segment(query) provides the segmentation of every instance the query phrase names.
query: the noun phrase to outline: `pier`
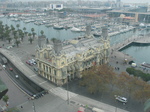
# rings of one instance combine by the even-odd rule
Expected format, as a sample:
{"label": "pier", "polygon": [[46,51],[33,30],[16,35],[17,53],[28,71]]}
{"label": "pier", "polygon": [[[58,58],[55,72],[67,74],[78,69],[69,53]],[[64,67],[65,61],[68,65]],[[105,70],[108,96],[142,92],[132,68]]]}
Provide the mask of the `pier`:
{"label": "pier", "polygon": [[131,44],[132,43],[146,44],[150,44],[150,37],[149,39],[150,34],[148,34],[144,36],[133,36],[129,39],[128,39],[121,43],[116,44],[111,47],[113,49],[111,50],[118,51]]}

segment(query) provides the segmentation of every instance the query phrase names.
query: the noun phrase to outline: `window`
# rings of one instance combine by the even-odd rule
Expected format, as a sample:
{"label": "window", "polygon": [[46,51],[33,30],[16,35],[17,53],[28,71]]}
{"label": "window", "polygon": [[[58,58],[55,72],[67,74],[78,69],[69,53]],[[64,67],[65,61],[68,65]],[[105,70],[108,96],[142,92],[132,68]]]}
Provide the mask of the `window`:
{"label": "window", "polygon": [[44,58],[47,58],[46,53],[44,53]]}
{"label": "window", "polygon": [[54,70],[54,74],[56,77],[57,74],[56,70]]}
{"label": "window", "polygon": [[45,65],[43,65],[43,68],[45,72]]}
{"label": "window", "polygon": [[49,66],[49,71],[51,74],[51,68]]}
{"label": "window", "polygon": [[61,65],[64,65],[64,62],[62,62]]}
{"label": "window", "polygon": [[48,72],[48,66],[46,66],[46,72]]}

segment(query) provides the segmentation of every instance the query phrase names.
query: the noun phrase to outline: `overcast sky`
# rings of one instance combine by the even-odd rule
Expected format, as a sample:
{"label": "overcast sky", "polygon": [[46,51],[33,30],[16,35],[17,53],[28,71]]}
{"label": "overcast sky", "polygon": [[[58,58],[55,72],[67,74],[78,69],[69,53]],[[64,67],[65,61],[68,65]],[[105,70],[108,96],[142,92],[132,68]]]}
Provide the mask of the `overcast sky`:
{"label": "overcast sky", "polygon": [[[121,0],[121,2],[130,3],[149,3],[150,6],[150,0]],[[15,1],[26,1],[24,2],[31,1],[56,1],[54,0],[12,0]],[[92,0],[95,1],[117,1],[115,0]],[[85,1],[93,1],[91,0],[82,0]],[[67,0],[59,0],[62,1],[69,1]],[[79,1],[77,0],[71,0],[74,1]]]}
{"label": "overcast sky", "polygon": [[[121,0],[121,2],[130,3],[150,3],[150,0]],[[117,1],[115,0],[97,0],[99,1]],[[91,1],[93,0],[89,0]],[[95,1],[96,1],[96,0],[95,0]]]}

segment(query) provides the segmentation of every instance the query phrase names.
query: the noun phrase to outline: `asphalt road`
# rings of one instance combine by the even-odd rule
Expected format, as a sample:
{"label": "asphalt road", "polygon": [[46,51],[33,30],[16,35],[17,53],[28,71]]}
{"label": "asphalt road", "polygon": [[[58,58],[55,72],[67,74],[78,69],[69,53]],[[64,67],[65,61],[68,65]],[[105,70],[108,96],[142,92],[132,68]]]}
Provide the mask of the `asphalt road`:
{"label": "asphalt road", "polygon": [[[6,74],[5,70],[1,70],[3,71],[0,71],[0,77],[7,87],[8,89],[7,95],[9,96],[9,102],[8,100],[9,104],[9,108],[13,107],[17,107],[16,106],[25,102],[28,101],[28,95],[27,95],[22,91],[18,88],[18,86],[14,84],[10,77]],[[3,106],[6,104],[1,100],[0,101],[0,105]]]}

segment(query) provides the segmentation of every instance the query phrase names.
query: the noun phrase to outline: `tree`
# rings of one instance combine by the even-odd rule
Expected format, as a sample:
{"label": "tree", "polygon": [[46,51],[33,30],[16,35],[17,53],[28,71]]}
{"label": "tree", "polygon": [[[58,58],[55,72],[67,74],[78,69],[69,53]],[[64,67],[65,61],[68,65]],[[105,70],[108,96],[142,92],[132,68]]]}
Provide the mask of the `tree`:
{"label": "tree", "polygon": [[83,77],[81,81],[80,80],[80,85],[83,86],[85,86],[90,93],[93,94],[94,94],[100,91],[100,90],[105,88],[103,84],[101,82],[100,77],[91,70],[87,70],[89,71],[85,71],[82,73]]}
{"label": "tree", "polygon": [[40,31],[42,38],[44,34],[44,31],[42,29],[41,32]]}
{"label": "tree", "polygon": [[24,34],[26,30],[26,27],[23,28]]}
{"label": "tree", "polygon": [[10,45],[10,43],[12,39],[13,38],[7,37],[6,39],[7,39],[9,43]]}
{"label": "tree", "polygon": [[21,41],[23,41],[24,37],[25,34],[23,32],[21,35]]}
{"label": "tree", "polygon": [[18,23],[16,26],[19,31],[19,29],[20,25]]}
{"label": "tree", "polygon": [[58,40],[56,38],[52,38],[51,40],[53,43]]}
{"label": "tree", "polygon": [[137,79],[135,83],[136,87],[134,91],[133,97],[138,101],[142,102],[142,103],[146,101],[146,100],[150,98],[150,85],[141,79],[139,77],[138,80]]}
{"label": "tree", "polygon": [[29,38],[28,40],[32,45],[33,39],[32,37],[31,39],[31,33],[28,34]]}
{"label": "tree", "polygon": [[4,95],[2,99],[6,104],[7,107],[8,105],[8,99],[9,99],[8,95]]}
{"label": "tree", "polygon": [[31,45],[33,41],[33,40],[34,39],[30,37],[28,40],[30,43]]}
{"label": "tree", "polygon": [[13,32],[14,38],[16,37],[17,33],[18,32],[14,30]]}
{"label": "tree", "polygon": [[34,29],[35,28],[31,28],[32,36],[33,34],[33,40],[35,36]]}
{"label": "tree", "polygon": [[[111,68],[106,65],[99,65],[101,66],[97,65],[99,66],[94,66],[89,70],[87,70],[82,73],[83,77],[82,82],[81,80],[80,85],[86,86],[90,93],[102,92],[102,93],[106,90],[108,89],[108,83],[109,85],[111,80],[111,85],[112,83],[111,79],[112,80],[116,79],[115,78],[115,73],[111,73],[112,71],[111,72],[112,68]],[[110,73],[111,74],[113,75],[111,77]]]}
{"label": "tree", "polygon": [[18,47],[19,47],[20,41],[18,40],[16,40],[15,43],[17,46]]}

